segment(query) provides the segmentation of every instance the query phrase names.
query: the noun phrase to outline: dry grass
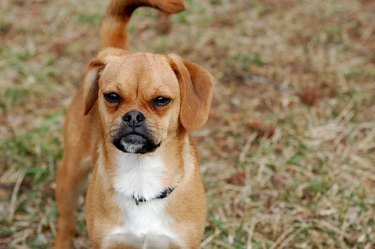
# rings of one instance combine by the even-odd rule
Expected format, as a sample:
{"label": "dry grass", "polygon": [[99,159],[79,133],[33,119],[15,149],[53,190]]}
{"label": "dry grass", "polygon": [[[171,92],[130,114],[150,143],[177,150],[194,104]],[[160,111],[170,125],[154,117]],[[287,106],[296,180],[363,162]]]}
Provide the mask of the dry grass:
{"label": "dry grass", "polygon": [[[137,12],[131,27],[132,47],[136,50],[164,53],[175,52],[206,67],[215,75],[218,82],[210,120],[205,129],[196,133],[202,153],[202,168],[209,206],[206,234],[202,248],[358,248],[375,249],[375,2],[370,0],[319,0],[315,1],[271,0],[214,0],[206,1],[190,0],[188,11],[173,17],[173,31],[165,36],[156,31],[156,12],[144,9]],[[97,51],[98,42],[97,33],[106,2],[98,0],[89,1],[1,0],[0,5],[0,219],[0,248],[51,248],[55,232],[56,209],[53,195],[56,166],[62,155],[61,143],[64,109],[72,94],[80,83],[86,63]],[[83,209],[79,213],[76,248],[87,248]]]}

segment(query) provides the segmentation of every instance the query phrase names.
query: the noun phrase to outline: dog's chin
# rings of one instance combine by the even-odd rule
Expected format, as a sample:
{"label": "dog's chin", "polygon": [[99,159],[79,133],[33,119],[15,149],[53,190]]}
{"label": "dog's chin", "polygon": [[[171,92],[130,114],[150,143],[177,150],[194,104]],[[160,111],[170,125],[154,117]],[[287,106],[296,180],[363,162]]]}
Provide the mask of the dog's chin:
{"label": "dog's chin", "polygon": [[160,143],[156,143],[152,140],[140,135],[136,134],[129,134],[115,139],[114,139],[113,143],[116,148],[125,153],[144,154],[154,152],[160,145]]}

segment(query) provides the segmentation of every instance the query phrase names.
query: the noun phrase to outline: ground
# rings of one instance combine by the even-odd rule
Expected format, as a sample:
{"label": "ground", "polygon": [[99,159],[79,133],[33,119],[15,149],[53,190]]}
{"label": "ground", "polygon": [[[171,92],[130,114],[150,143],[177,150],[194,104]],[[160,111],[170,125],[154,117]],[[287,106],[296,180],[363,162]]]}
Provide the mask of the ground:
{"label": "ground", "polygon": [[[329,248],[375,248],[375,2],[370,0],[300,0],[206,0],[188,0],[188,10],[172,17],[173,27],[168,35],[158,31],[157,12],[150,9],[142,9],[136,12],[130,28],[131,48],[135,51],[147,51],[159,53],[176,53],[207,68],[216,78],[215,94],[209,122],[205,128],[195,133],[202,156],[202,172],[208,200],[208,218],[202,248]],[[0,237],[0,248],[51,248],[56,231],[56,207],[54,195],[56,169],[62,154],[62,131],[65,111],[72,95],[81,83],[84,69],[89,61],[98,51],[98,29],[108,1],[42,0],[1,0],[0,5]],[[84,202],[82,198],[75,242],[75,248],[87,248],[88,243],[84,219]]]}

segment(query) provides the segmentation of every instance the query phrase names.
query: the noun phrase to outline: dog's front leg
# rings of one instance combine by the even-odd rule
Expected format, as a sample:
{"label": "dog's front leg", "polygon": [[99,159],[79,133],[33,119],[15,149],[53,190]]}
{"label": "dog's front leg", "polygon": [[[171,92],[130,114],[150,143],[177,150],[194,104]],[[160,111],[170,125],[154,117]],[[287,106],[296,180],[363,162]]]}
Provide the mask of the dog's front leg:
{"label": "dog's front leg", "polygon": [[89,170],[89,168],[82,158],[80,154],[70,155],[66,153],[58,170],[56,190],[56,198],[59,215],[57,229],[57,235],[55,249],[68,249],[72,248],[72,241],[75,230],[75,213],[79,197],[84,188]]}

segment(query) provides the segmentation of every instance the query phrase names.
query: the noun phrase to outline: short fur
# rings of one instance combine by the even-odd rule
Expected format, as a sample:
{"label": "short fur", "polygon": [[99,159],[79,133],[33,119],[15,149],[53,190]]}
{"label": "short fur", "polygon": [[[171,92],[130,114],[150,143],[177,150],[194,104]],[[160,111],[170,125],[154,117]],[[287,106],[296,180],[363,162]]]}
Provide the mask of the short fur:
{"label": "short fur", "polygon": [[[200,128],[206,123],[212,97],[213,77],[204,69],[175,55],[159,55],[147,53],[131,53],[122,49],[127,48],[127,24],[134,9],[139,6],[151,6],[168,13],[178,12],[184,8],[182,0],[113,0],[108,8],[101,30],[101,42],[103,50],[89,63],[83,84],[73,99],[68,109],[65,123],[64,140],[64,156],[58,170],[56,194],[59,215],[58,222],[58,231],[55,248],[71,248],[75,227],[74,214],[79,196],[82,191],[92,164],[93,166],[87,196],[87,221],[89,237],[94,248],[198,248],[203,235],[206,211],[204,191],[201,179],[196,148],[189,135],[189,131]],[[140,145],[125,144],[121,150],[114,145],[114,139],[122,136],[125,128],[124,115],[134,110],[144,115],[145,120],[142,124],[147,128],[148,139],[153,141],[153,148],[140,154],[136,151]],[[108,103],[104,97],[107,92],[116,92],[123,100],[117,104]],[[156,107],[152,102],[159,96],[169,97],[171,101],[166,107]],[[175,187],[174,191],[166,198],[153,200],[153,197],[167,187]],[[145,198],[150,201],[136,205],[133,196]],[[122,150],[132,150],[133,153],[126,153]]]}

